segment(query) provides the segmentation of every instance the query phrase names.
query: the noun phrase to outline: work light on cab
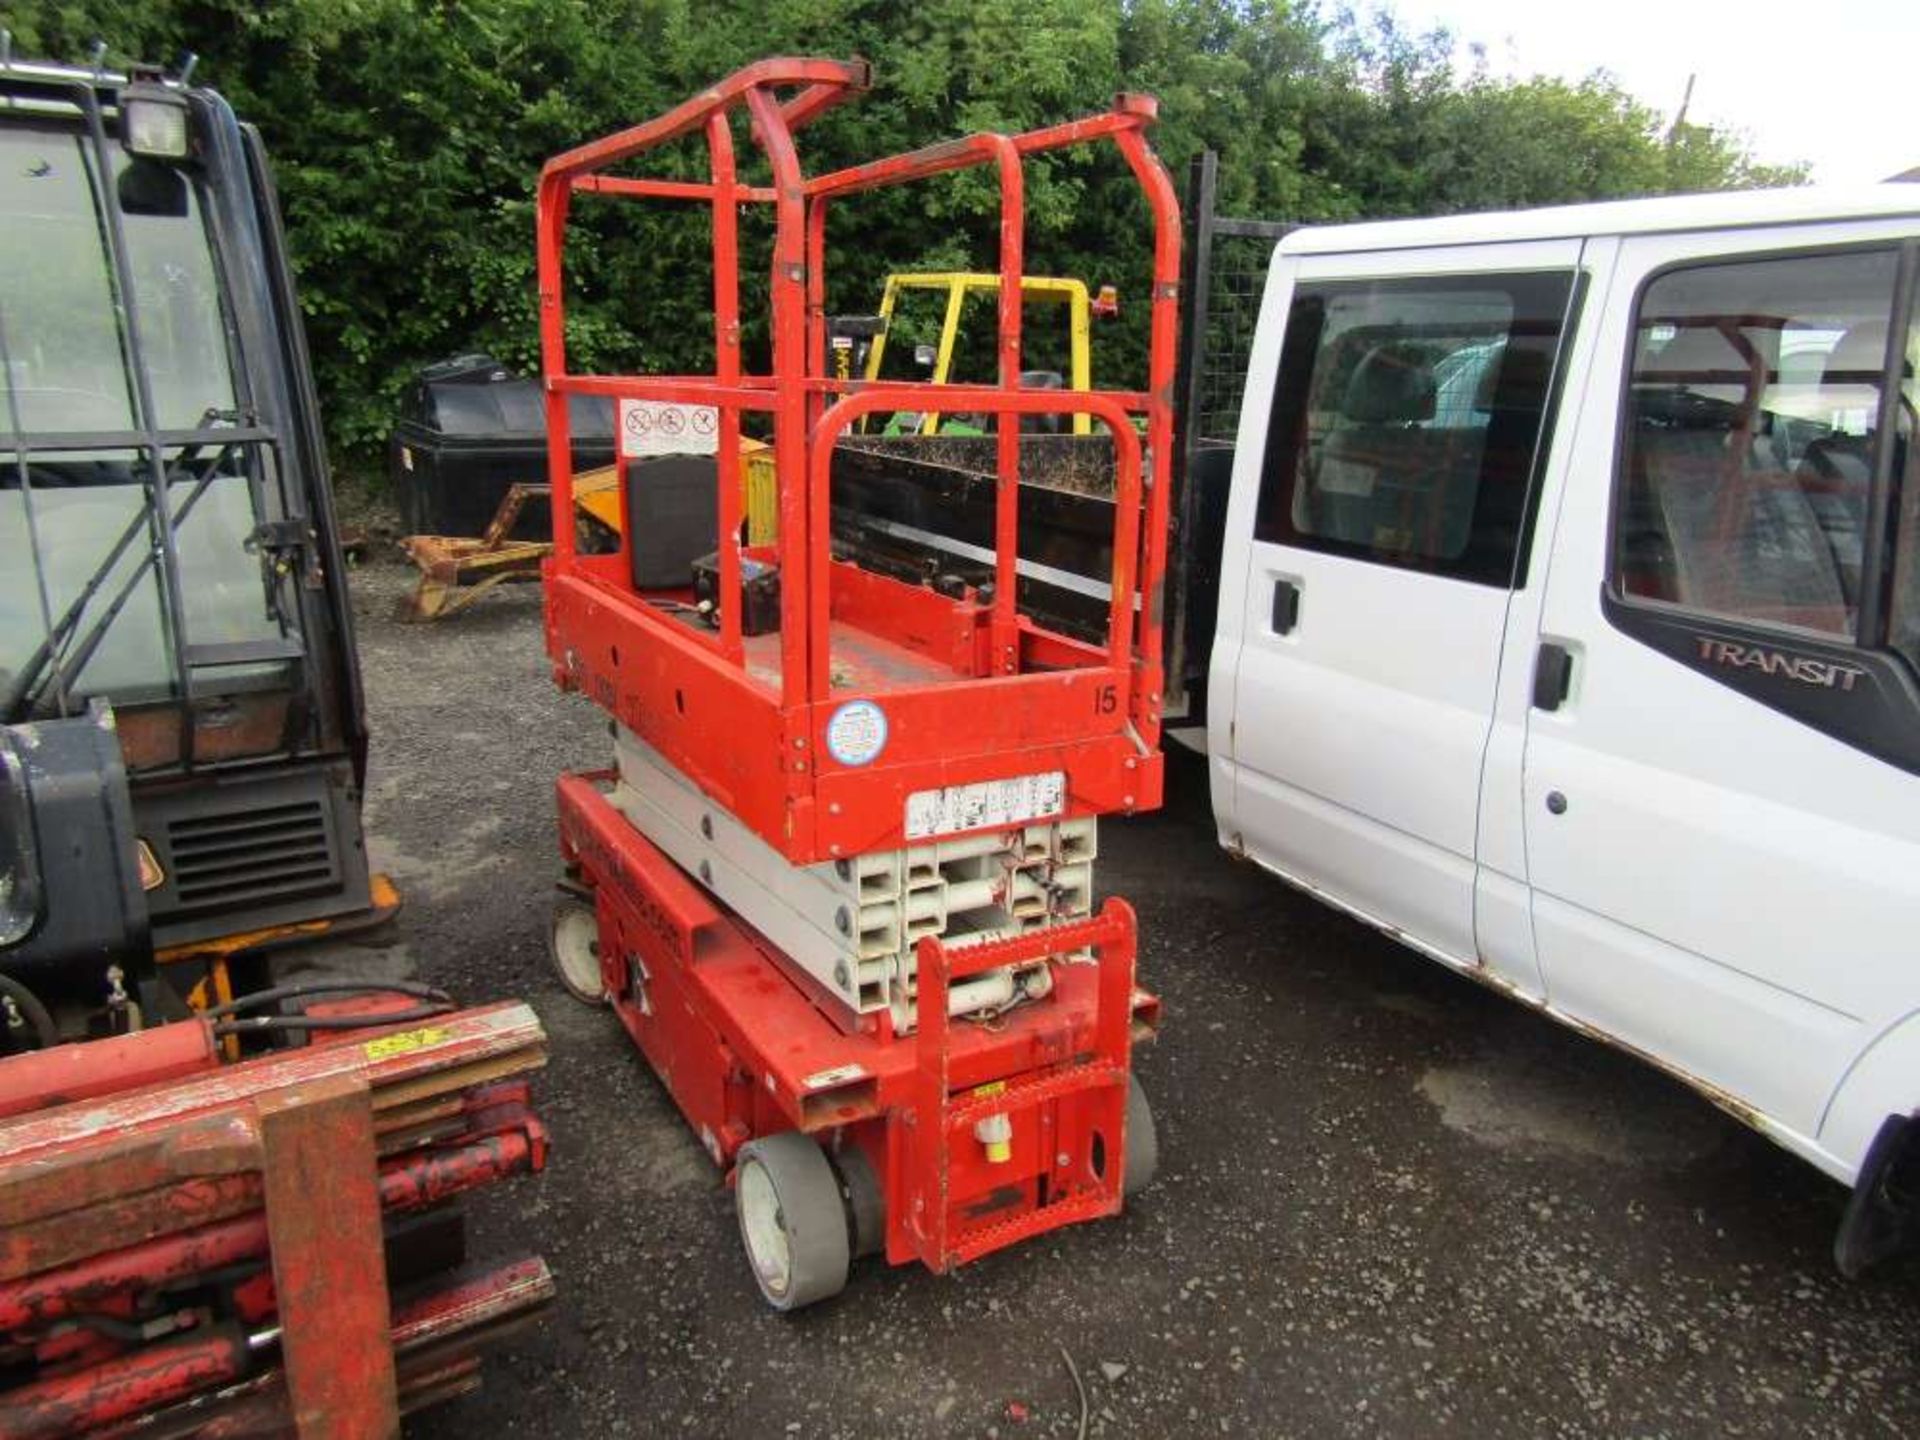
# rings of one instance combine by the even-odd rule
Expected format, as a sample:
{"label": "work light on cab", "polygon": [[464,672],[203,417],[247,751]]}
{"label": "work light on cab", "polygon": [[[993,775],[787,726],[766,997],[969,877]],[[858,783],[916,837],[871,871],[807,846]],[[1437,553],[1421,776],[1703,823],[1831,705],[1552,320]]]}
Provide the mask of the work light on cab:
{"label": "work light on cab", "polygon": [[184,160],[189,154],[189,104],[184,94],[160,82],[136,79],[125,86],[120,95],[121,134],[124,147],[133,155],[155,160]]}

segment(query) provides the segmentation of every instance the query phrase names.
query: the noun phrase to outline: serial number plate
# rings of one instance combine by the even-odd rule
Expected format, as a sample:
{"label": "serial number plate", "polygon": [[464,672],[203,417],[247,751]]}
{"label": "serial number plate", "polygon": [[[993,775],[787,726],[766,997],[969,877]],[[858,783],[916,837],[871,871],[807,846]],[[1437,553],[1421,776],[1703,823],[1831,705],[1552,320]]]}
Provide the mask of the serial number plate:
{"label": "serial number plate", "polygon": [[910,841],[975,830],[1020,824],[1061,814],[1065,805],[1065,773],[1056,771],[912,793],[905,806],[905,836]]}

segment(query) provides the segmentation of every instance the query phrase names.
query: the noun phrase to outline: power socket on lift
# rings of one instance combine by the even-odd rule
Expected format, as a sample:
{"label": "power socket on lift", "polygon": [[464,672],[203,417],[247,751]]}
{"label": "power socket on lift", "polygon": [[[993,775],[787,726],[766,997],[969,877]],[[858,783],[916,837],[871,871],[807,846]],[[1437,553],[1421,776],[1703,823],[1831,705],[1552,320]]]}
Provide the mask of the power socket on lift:
{"label": "power socket on lift", "polygon": [[[777,632],[780,627],[780,581],[778,565],[742,556],[740,562],[741,586],[741,634],[748,637]],[[710,624],[718,626],[720,594],[719,558],[717,552],[695,559],[693,566],[694,592],[697,606]]]}

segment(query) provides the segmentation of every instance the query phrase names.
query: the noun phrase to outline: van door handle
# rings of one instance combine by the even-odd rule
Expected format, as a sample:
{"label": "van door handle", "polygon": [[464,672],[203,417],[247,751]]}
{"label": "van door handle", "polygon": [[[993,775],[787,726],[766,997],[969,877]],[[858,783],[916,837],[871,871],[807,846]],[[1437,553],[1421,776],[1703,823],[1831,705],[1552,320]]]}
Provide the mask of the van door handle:
{"label": "van door handle", "polygon": [[1298,623],[1301,594],[1299,583],[1286,579],[1277,579],[1274,586],[1271,615],[1271,624],[1274,634],[1288,635]]}
{"label": "van door handle", "polygon": [[1547,712],[1557,711],[1569,696],[1574,659],[1566,646],[1546,640],[1538,648],[1533,682],[1532,707]]}

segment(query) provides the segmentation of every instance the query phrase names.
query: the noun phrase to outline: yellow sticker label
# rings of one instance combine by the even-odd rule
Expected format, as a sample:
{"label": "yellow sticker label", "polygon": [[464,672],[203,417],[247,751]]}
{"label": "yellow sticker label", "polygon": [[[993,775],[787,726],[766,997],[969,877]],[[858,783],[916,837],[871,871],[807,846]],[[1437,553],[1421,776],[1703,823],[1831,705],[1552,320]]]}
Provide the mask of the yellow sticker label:
{"label": "yellow sticker label", "polygon": [[409,1031],[396,1032],[365,1042],[363,1051],[369,1059],[378,1060],[410,1052],[439,1042],[447,1038],[449,1032],[443,1028],[428,1027]]}
{"label": "yellow sticker label", "polygon": [[990,1096],[1002,1093],[1007,1089],[1007,1081],[997,1081],[978,1086],[970,1092],[971,1096],[977,1098]]}

